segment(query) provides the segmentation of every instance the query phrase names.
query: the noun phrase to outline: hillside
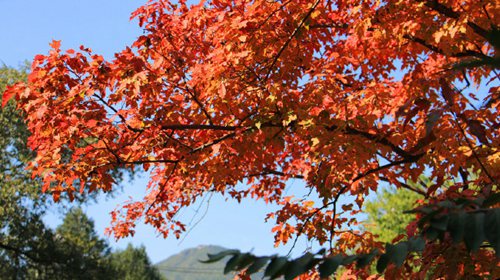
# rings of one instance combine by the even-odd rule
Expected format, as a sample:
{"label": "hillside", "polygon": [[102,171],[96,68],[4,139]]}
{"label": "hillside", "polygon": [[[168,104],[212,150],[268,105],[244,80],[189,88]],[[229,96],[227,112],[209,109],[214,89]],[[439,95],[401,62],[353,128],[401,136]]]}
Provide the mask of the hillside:
{"label": "hillside", "polygon": [[200,246],[196,248],[187,249],[162,261],[155,265],[168,280],[191,280],[200,279],[213,280],[232,279],[233,274],[224,275],[223,272],[225,261],[209,264],[200,263],[199,260],[203,260],[207,259],[207,254],[213,254],[227,249],[219,246],[210,245],[206,246]]}

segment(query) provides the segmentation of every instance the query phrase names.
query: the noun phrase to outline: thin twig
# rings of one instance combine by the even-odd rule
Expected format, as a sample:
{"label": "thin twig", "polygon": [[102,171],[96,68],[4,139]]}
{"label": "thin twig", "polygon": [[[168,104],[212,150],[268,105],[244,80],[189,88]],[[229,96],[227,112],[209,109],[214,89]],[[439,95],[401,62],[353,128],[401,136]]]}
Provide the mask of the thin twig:
{"label": "thin twig", "polygon": [[322,0],[317,0],[309,10],[295,30],[294,30],[285,43],[274,58],[273,61],[270,66],[267,74],[265,80],[268,80],[269,77],[272,72],[275,65],[282,54],[287,47],[295,36],[304,25],[305,23],[312,13],[314,11],[321,1]]}

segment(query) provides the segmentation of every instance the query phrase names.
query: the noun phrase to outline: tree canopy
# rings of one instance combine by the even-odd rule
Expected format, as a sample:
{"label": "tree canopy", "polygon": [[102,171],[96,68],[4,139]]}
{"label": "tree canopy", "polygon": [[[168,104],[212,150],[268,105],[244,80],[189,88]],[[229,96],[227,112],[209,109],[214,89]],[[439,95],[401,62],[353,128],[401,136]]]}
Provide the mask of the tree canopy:
{"label": "tree canopy", "polygon": [[[500,176],[499,113],[499,7],[493,0],[343,1],[318,0],[280,1],[212,0],[189,6],[183,1],[152,0],[132,14],[145,32],[136,41],[109,61],[83,46],[78,50],[62,50],[60,41],[52,41],[50,54],[35,56],[28,81],[8,88],[3,103],[14,96],[31,132],[28,145],[36,151],[36,158],[30,165],[31,172],[43,180],[42,190],[51,192],[56,200],[64,192],[71,197],[78,192],[113,189],[114,183],[111,172],[117,168],[150,170],[151,177],[145,199],[128,203],[114,212],[111,230],[118,238],[134,234],[134,224],[141,218],[164,234],[180,235],[186,228],[176,213],[209,192],[217,192],[234,199],[253,198],[280,205],[280,209],[267,217],[277,223],[273,230],[277,246],[301,235],[328,246],[327,255],[353,250],[358,254],[369,254],[374,247],[386,252],[381,271],[390,263],[386,277],[411,272],[411,265],[402,266],[410,245],[383,248],[369,231],[361,232],[352,228],[368,194],[376,191],[382,182],[422,194],[430,205],[422,205],[417,218],[424,218],[421,231],[440,239],[423,251],[426,262],[419,273],[464,274],[470,264],[477,275],[492,275],[491,259],[496,251],[480,246],[486,241],[498,251],[498,196],[498,180]],[[476,253],[471,262],[464,246],[449,246],[448,226],[435,220],[462,211],[471,217],[477,237],[465,235],[466,247]],[[284,193],[285,184],[292,179],[303,180],[306,189],[320,200],[295,198]],[[417,180],[426,172],[433,183],[423,190],[414,189],[404,182]],[[354,204],[340,205],[343,196],[353,198]],[[485,216],[496,226],[483,230]],[[463,258],[445,257],[459,252]],[[416,227],[408,236],[419,233]],[[232,267],[244,268],[241,262]],[[453,185],[443,184],[451,178]]]}

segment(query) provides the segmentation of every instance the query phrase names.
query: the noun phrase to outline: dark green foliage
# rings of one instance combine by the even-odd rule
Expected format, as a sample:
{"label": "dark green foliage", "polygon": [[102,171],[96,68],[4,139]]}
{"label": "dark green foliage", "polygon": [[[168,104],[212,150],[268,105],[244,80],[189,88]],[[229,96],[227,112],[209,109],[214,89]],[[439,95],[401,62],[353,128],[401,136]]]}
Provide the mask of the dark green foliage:
{"label": "dark green foliage", "polygon": [[[371,263],[378,256],[377,270],[382,273],[389,263],[393,263],[399,267],[402,265],[407,255],[411,252],[421,252],[424,248],[425,241],[421,237],[417,237],[392,245],[387,243],[386,253],[380,254],[378,250],[374,249],[371,253],[358,255],[335,255],[327,257],[323,256],[325,250],[321,250],[315,254],[307,253],[295,259],[291,259],[281,256],[275,256],[261,257],[233,250],[224,251],[217,255],[209,255],[208,260],[203,262],[214,262],[221,259],[220,255],[231,256],[231,263],[226,263],[226,270],[231,271],[238,271],[250,267],[258,262],[260,267],[265,267],[265,271],[264,275],[270,279],[276,279],[283,276],[285,280],[291,280],[298,276],[307,272],[316,267],[322,278],[328,277],[334,274],[341,265],[346,266],[355,263],[361,268]],[[252,274],[251,270],[246,273]],[[244,254],[245,258],[241,258]]]}
{"label": "dark green foliage", "polygon": [[[376,248],[370,254],[324,256],[324,249],[315,254],[307,253],[296,259],[278,256],[260,257],[250,254],[232,250],[224,251],[214,255],[209,255],[207,262],[213,262],[221,260],[224,256],[231,256],[230,261],[226,265],[226,271],[240,270],[253,266],[257,261],[259,267],[265,268],[265,276],[272,280],[283,276],[287,280],[307,272],[316,267],[322,278],[328,277],[334,274],[341,265],[346,266],[355,262],[359,268],[370,264],[373,260],[377,259],[376,268],[379,273],[383,273],[389,264],[393,264],[397,267],[401,267],[410,254],[422,252],[428,242],[433,242],[437,239],[443,241],[447,235],[451,236],[454,242],[464,242],[469,251],[475,253],[485,244],[495,250],[497,257],[500,257],[499,243],[500,221],[500,208],[484,208],[485,201],[480,199],[470,200],[461,198],[456,200],[446,200],[435,204],[423,206],[408,212],[419,213],[423,216],[418,220],[421,235],[394,244],[386,243],[385,252],[381,254]],[[475,206],[474,210],[470,210],[471,206]]]}
{"label": "dark green foliage", "polygon": [[61,269],[56,273],[60,276],[64,274],[63,279],[110,279],[115,275],[115,271],[109,259],[110,253],[110,249],[106,242],[97,235],[94,229],[94,223],[83,212],[80,208],[74,208],[68,212],[63,223],[56,230],[56,234],[55,239],[57,243],[57,248],[56,252],[60,258],[59,261]]}
{"label": "dark green foliage", "polygon": [[156,280],[167,279],[162,276],[157,268],[152,265],[143,246],[136,248],[129,244],[125,250],[118,251],[111,254],[111,265],[116,270],[116,274],[112,277],[115,279],[128,280]]}
{"label": "dark green foliage", "polygon": [[[42,194],[39,180],[32,177],[25,168],[34,155],[26,146],[29,133],[20,115],[15,109],[13,99],[4,107],[0,107],[0,279],[116,279],[117,272],[125,275],[130,272],[120,270],[123,268],[112,266],[110,258],[110,250],[106,242],[98,237],[95,232],[93,222],[87,218],[81,209],[76,208],[68,212],[63,223],[55,231],[44,224],[42,218],[49,209],[61,212],[64,208],[53,203],[50,194]],[[0,94],[2,94],[6,86],[26,78],[26,68],[18,70],[0,66]],[[117,181],[121,180],[123,174],[122,170],[117,170],[113,175]],[[90,199],[95,200],[96,196],[77,196],[79,202]],[[152,277],[143,279],[161,279]],[[117,262],[120,258],[114,258]]]}
{"label": "dark green foliage", "polygon": [[283,275],[287,266],[292,262],[285,257],[279,257],[273,256],[275,257],[271,257],[271,259],[265,271],[265,276],[270,277],[270,279],[274,279],[279,277]]}
{"label": "dark green foliage", "polygon": [[491,203],[487,200],[481,199],[469,200],[461,198],[461,199],[443,201],[436,205],[430,205],[418,208],[410,212],[419,212],[425,215],[419,221],[419,226],[423,234],[427,239],[432,240],[438,239],[443,240],[445,236],[445,233],[449,233],[454,243],[464,242],[468,250],[475,254],[485,242],[495,250],[497,257],[500,257],[499,237],[500,229],[500,208],[486,208]]}
{"label": "dark green foliage", "polygon": [[[0,274],[7,279],[24,279],[30,274],[36,275],[45,273],[45,269],[34,264],[39,263],[47,264],[51,255],[46,252],[54,247],[52,243],[47,241],[53,239],[53,232],[45,227],[42,218],[50,203],[46,196],[39,193],[39,182],[32,179],[24,167],[34,154],[25,146],[29,133],[20,116],[15,109],[13,102],[8,102],[5,107],[0,107]],[[5,67],[0,67],[0,93],[2,93],[6,86],[15,82],[26,78],[26,69],[18,70]]]}
{"label": "dark green foliage", "polygon": [[334,256],[327,258],[319,265],[318,270],[322,278],[325,278],[331,275],[333,275],[340,265],[342,264],[343,258],[341,255],[334,255]]}

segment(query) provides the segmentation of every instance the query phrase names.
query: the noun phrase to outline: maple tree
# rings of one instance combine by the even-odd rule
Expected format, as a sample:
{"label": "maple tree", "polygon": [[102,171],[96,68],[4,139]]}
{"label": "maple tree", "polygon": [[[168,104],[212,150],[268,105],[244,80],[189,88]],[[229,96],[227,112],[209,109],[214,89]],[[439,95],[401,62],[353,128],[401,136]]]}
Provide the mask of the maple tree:
{"label": "maple tree", "polygon": [[[159,0],[149,2],[132,14],[145,32],[131,46],[120,52],[110,62],[83,46],[78,50],[61,50],[59,41],[53,41],[50,54],[35,56],[28,82],[10,87],[4,95],[4,102],[14,96],[25,115],[31,134],[28,145],[38,153],[30,168],[34,175],[43,178],[43,191],[50,190],[56,200],[63,191],[70,196],[79,191],[112,190],[114,182],[110,173],[117,168],[143,168],[151,173],[147,194],[142,201],[129,202],[113,213],[112,231],[117,238],[133,234],[135,223],[142,217],[161,232],[178,236],[186,229],[175,213],[209,192],[216,192],[239,201],[244,198],[259,199],[280,205],[280,209],[267,217],[276,221],[274,232],[277,246],[301,235],[328,245],[327,255],[349,251],[367,255],[374,248],[384,249],[369,231],[361,232],[353,228],[366,196],[384,183],[418,192],[424,197],[418,218],[425,218],[429,209],[433,214],[427,221],[453,214],[456,208],[437,206],[439,202],[455,205],[475,219],[485,213],[498,225],[498,180],[500,176],[499,125],[499,57],[499,7],[496,1],[421,0],[417,1],[321,1],[213,0],[194,5]],[[451,244],[446,225],[434,223],[417,231],[416,223],[408,227],[408,236],[434,230],[441,240],[425,247],[420,273],[432,272],[436,275],[475,273],[485,275],[494,273],[491,260],[496,252],[479,246],[485,241],[496,247],[500,242],[490,232],[466,246],[476,253],[471,257],[464,246]],[[294,198],[284,194],[285,184],[292,179],[303,180],[306,188],[320,200]],[[386,270],[387,277],[412,273],[409,259],[404,267],[399,256]],[[404,182],[417,181],[424,172],[434,182],[421,191]],[[355,203],[340,206],[340,197],[354,197]],[[445,258],[460,251],[464,258]]]}

